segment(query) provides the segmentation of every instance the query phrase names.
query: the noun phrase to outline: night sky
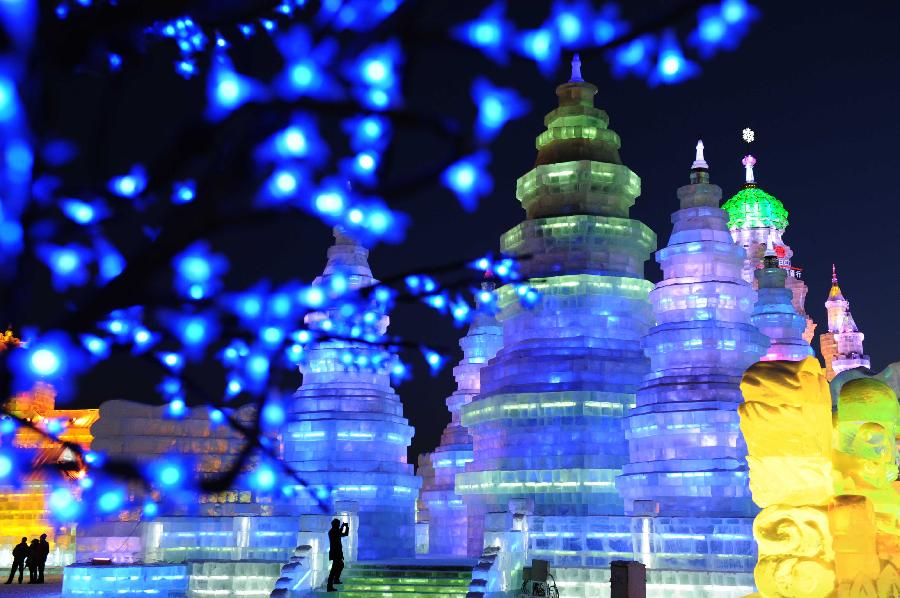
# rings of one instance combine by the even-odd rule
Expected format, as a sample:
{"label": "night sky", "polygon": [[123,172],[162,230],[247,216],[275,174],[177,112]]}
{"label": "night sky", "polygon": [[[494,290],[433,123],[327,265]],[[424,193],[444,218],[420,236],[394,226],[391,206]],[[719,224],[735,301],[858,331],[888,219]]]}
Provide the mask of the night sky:
{"label": "night sky", "polygon": [[[702,135],[712,179],[730,197],[743,181],[741,129],[751,126],[758,138],[750,150],[757,158],[756,178],[761,187],[782,200],[791,217],[785,237],[809,287],[807,309],[823,332],[826,322],[824,305],[833,261],[876,372],[900,357],[896,341],[900,327],[897,224],[900,219],[900,157],[898,153],[900,90],[900,4],[865,0],[853,3],[758,1],[762,16],[738,49],[703,62],[700,76],[676,86],[650,88],[640,79],[615,80],[600,55],[583,54],[583,77],[600,88],[595,103],[610,114],[610,127],[622,137],[621,159],[642,178],[642,193],[630,214],[656,231],[662,248],[671,231],[670,214],[677,209],[676,188],[687,183],[695,142]],[[403,245],[375,247],[369,260],[376,278],[452,262],[498,250],[500,235],[525,217],[515,197],[515,180],[534,166],[534,137],[541,132],[543,115],[556,107],[555,86],[569,78],[563,67],[549,80],[524,60],[499,67],[473,51],[451,51],[447,44],[427,44],[408,56],[404,79],[410,109],[447,114],[468,125],[476,111],[468,96],[473,75],[484,75],[501,87],[513,87],[532,102],[530,114],[509,124],[493,145],[494,190],[473,213],[464,212],[450,193],[439,186],[391,205],[410,213],[413,222]],[[118,83],[113,103],[97,90],[98,80],[79,72],[60,78],[58,102],[47,115],[72,134],[93,140],[93,159],[111,174],[162,148],[174,127],[199,117],[203,99],[202,84],[182,81],[171,70],[171,56],[149,56],[143,70]],[[240,288],[258,279],[311,281],[324,267],[331,232],[319,222],[287,220],[282,224],[213,236],[214,245],[230,255],[232,266],[229,282]],[[450,369],[460,351],[438,377],[430,377],[418,357],[414,379],[397,388],[416,433],[410,455],[435,448],[449,416],[443,401],[455,388]],[[90,406],[112,398],[146,399],[154,378],[129,368],[124,371],[106,368],[88,375],[77,403]],[[443,347],[455,347],[461,332],[449,320],[422,306],[401,306],[392,315],[392,333]],[[409,176],[447,156],[441,140],[420,132],[401,130],[388,163],[388,178]],[[513,2],[511,17],[523,26],[536,26],[547,14],[545,2]],[[447,13],[464,3],[428,0],[430,14],[416,23],[423,33],[441,28]],[[670,2],[642,2],[623,11],[630,21],[663,12]],[[661,276],[655,262],[647,262],[646,277],[655,283]],[[465,3],[463,20],[476,16],[482,3]],[[245,59],[268,71],[265,53]],[[285,391],[300,384],[299,374],[283,381]],[[103,138],[95,132],[104,117]]]}

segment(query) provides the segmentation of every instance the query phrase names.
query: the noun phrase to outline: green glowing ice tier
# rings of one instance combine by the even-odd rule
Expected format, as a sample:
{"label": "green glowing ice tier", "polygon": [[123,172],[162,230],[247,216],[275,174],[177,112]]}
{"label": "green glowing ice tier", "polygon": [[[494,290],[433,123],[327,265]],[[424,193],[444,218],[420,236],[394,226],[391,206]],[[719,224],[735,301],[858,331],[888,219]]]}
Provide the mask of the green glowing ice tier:
{"label": "green glowing ice tier", "polygon": [[517,180],[516,196],[522,204],[529,219],[570,214],[590,214],[619,217],[628,217],[629,211],[641,189],[641,179],[625,165],[583,159],[550,164],[538,165]]}
{"label": "green glowing ice tier", "polygon": [[729,215],[728,226],[730,230],[752,228],[773,228],[784,231],[788,224],[788,213],[781,201],[752,183],[747,183],[743,188],[721,206]]}

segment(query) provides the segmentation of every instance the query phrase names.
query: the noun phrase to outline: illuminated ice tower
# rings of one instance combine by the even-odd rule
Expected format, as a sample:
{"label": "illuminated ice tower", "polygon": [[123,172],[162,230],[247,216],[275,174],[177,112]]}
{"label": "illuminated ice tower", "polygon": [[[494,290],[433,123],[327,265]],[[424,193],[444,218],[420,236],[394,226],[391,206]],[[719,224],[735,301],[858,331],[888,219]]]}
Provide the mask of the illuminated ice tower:
{"label": "illuminated ice tower", "polygon": [[758,298],[750,321],[770,339],[771,343],[761,361],[783,360],[790,361],[799,361],[813,355],[812,348],[803,336],[807,323],[806,318],[798,314],[792,302],[792,292],[784,286],[788,275],[786,270],[781,267],[770,235],[762,266],[754,271],[758,292]]}
{"label": "illuminated ice tower", "polygon": [[838,284],[836,270],[833,264],[832,285],[825,305],[827,310],[828,318],[828,332],[820,336],[820,348],[826,364],[826,374],[829,381],[843,371],[859,367],[870,368],[870,361],[869,356],[864,354],[863,344],[864,334],[860,332],[849,309],[849,301],[845,299]]}
{"label": "illuminated ice tower", "polygon": [[[403,416],[402,404],[390,385],[388,361],[373,367],[379,349],[371,345],[340,340],[326,340],[309,347],[308,363],[301,367],[303,382],[295,394],[283,432],[283,459],[302,475],[313,491],[327,500],[355,502],[358,509],[358,555],[360,560],[413,556],[415,541],[414,523],[415,501],[420,480],[412,474],[412,465],[407,463],[407,450],[414,431]],[[328,261],[324,273],[312,283],[324,289],[333,288],[333,277],[343,277],[351,289],[360,289],[376,283],[369,268],[366,249],[336,228],[335,243],[328,251]],[[306,323],[313,330],[328,330],[327,324],[345,316],[333,309],[307,314]],[[292,513],[321,513],[314,499],[306,491],[298,490]],[[375,327],[380,335],[385,332],[389,321],[387,314],[378,314]]]}
{"label": "illuminated ice tower", "polygon": [[[688,184],[677,189],[680,207],[672,216],[674,227],[668,245],[655,254],[664,276],[649,295],[658,324],[645,335],[643,345],[652,367],[637,395],[635,408],[629,414],[627,426],[630,460],[618,482],[628,513],[688,518],[683,525],[706,524],[694,518],[752,517],[756,510],[748,488],[746,449],[740,433],[737,406],[743,401],[739,385],[744,370],[760,358],[770,341],[749,322],[756,296],[752,286],[741,277],[745,251],[733,242],[727,227],[727,215],[719,206],[722,188],[710,183],[700,141]],[[682,562],[654,563],[653,567],[680,568],[689,565]],[[702,560],[716,549],[700,548],[694,558]],[[709,530],[697,528],[692,532],[704,534]]]}
{"label": "illuminated ice tower", "polygon": [[[533,308],[520,304],[515,284],[507,284],[496,291],[504,346],[481,372],[481,394],[461,409],[461,420],[473,438],[473,460],[457,478],[457,493],[463,495],[469,511],[469,553],[481,553],[485,513],[506,511],[513,498],[533,505],[535,517],[529,522],[530,556],[570,565],[587,564],[603,539],[591,540],[588,515],[622,514],[623,504],[614,483],[628,457],[622,421],[649,366],[639,342],[654,321],[647,296],[653,284],[643,279],[643,263],[655,248],[656,236],[645,224],[629,218],[629,209],[640,192],[640,179],[619,158],[620,137],[608,127],[608,115],[592,103],[598,88],[582,79],[577,57],[569,81],[556,88],[560,106],[545,116],[546,131],[538,135],[536,166],[517,181],[517,196],[528,218],[501,236],[501,249],[507,255],[522,256],[521,269],[526,282],[541,294]],[[558,533],[559,529],[574,530],[568,538]]]}
{"label": "illuminated ice tower", "polygon": [[[448,555],[465,556],[467,544],[467,511],[462,499],[455,491],[455,478],[472,459],[472,438],[460,422],[460,409],[471,401],[480,390],[480,370],[497,352],[502,344],[502,329],[493,314],[487,308],[481,308],[474,315],[467,334],[459,343],[463,351],[463,358],[453,370],[458,389],[446,401],[452,419],[443,431],[440,446],[430,455],[435,474],[433,484],[423,485],[422,496],[430,514],[429,537],[429,553],[435,555]],[[483,286],[483,293],[492,293],[493,285],[487,282]]]}
{"label": "illuminated ice tower", "polygon": [[754,271],[762,266],[762,261],[769,236],[773,235],[773,245],[781,268],[785,269],[788,274],[785,286],[792,292],[792,303],[799,314],[805,318],[806,323],[803,338],[809,343],[813,337],[816,325],[804,309],[808,289],[801,277],[802,269],[792,265],[793,250],[781,239],[788,225],[788,213],[782,202],[759,187],[754,179],[754,167],[757,161],[753,155],[747,155],[742,160],[745,170],[745,182],[737,193],[721,206],[729,214],[728,227],[736,243],[745,249],[746,255],[742,275],[745,280],[757,286]]}

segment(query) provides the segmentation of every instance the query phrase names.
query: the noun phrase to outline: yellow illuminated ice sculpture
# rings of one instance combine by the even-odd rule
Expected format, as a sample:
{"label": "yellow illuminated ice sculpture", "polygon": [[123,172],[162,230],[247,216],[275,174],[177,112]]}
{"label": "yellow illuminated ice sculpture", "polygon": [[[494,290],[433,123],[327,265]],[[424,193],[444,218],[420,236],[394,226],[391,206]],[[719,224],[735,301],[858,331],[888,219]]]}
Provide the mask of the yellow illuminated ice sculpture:
{"label": "yellow illuminated ice sculpture", "polygon": [[842,385],[835,414],[824,372],[813,357],[799,362],[759,362],[747,370],[741,383],[744,402],[739,408],[742,432],[747,443],[751,493],[762,510],[753,523],[760,556],[754,574],[759,598],[900,598],[900,484],[898,480],[896,436],[900,414],[896,395],[888,385],[872,378],[858,378]]}

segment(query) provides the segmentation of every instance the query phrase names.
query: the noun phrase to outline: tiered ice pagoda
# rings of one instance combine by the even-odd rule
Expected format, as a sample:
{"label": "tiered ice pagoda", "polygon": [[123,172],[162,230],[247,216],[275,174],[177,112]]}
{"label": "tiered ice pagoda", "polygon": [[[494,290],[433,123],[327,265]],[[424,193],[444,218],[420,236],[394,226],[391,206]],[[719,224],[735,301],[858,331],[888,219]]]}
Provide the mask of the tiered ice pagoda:
{"label": "tiered ice pagoda", "polygon": [[622,420],[634,402],[634,396],[649,368],[639,340],[654,322],[648,297],[652,284],[644,279],[644,262],[655,248],[656,236],[645,224],[629,218],[629,211],[640,191],[640,178],[621,162],[619,136],[608,128],[609,116],[592,102],[598,88],[582,79],[576,56],[570,80],[555,89],[560,105],[545,117],[546,131],[538,135],[536,166],[517,181],[517,194],[527,218],[501,237],[502,252],[520,257],[524,282],[541,293],[535,306],[521,304],[517,282],[497,289],[504,346],[481,371],[481,394],[462,408],[461,420],[473,438],[473,460],[457,478],[456,490],[469,507],[469,554],[482,553],[485,515],[508,510],[511,501],[526,502],[535,515],[529,519],[530,558],[549,559],[559,574],[575,584],[578,572],[567,573],[560,567],[607,566],[611,556],[610,545],[623,541],[606,516],[623,514],[624,504],[614,484],[628,458]]}
{"label": "tiered ice pagoda", "polygon": [[771,340],[770,345],[761,361],[783,360],[790,361],[800,361],[813,355],[812,348],[803,336],[808,321],[797,312],[792,302],[792,292],[784,286],[789,273],[779,265],[779,260],[770,236],[762,266],[754,271],[758,293],[757,301],[750,321]]}
{"label": "tiered ice pagoda", "polygon": [[820,335],[820,348],[826,364],[826,374],[829,381],[841,372],[859,367],[867,368],[871,366],[869,356],[864,353],[863,344],[864,335],[859,329],[850,311],[849,301],[845,299],[837,279],[836,269],[833,264],[832,279],[832,284],[825,304],[828,316],[828,332]]}
{"label": "tiered ice pagoda", "polygon": [[[407,450],[414,432],[403,414],[403,405],[390,384],[391,361],[378,359],[380,348],[370,343],[344,340],[321,340],[308,349],[308,357],[301,369],[303,380],[294,397],[283,432],[283,459],[306,480],[311,491],[299,489],[283,514],[321,513],[322,502],[330,504],[344,503],[352,505],[358,516],[358,557],[362,560],[413,556],[415,552],[415,503],[420,482],[407,461]],[[328,261],[323,274],[312,285],[326,290],[332,287],[332,277],[343,277],[350,289],[362,289],[376,284],[368,264],[368,250],[336,227],[335,243],[328,251]],[[307,326],[313,331],[328,332],[335,320],[343,317],[336,308],[312,313],[306,316]],[[377,334],[384,334],[390,321],[387,315],[379,313],[372,325]]]}
{"label": "tiered ice pagoda", "polygon": [[672,215],[674,227],[668,245],[655,253],[664,275],[650,295],[657,323],[642,340],[652,368],[637,394],[636,408],[630,411],[626,424],[631,458],[618,482],[628,514],[646,518],[653,544],[642,560],[653,568],[709,571],[752,571],[751,520],[756,511],[749,492],[745,446],[740,433],[737,406],[743,401],[739,384],[744,370],[763,354],[770,341],[749,322],[756,296],[752,286],[741,277],[745,250],[734,243],[727,228],[727,214],[719,207],[721,188],[709,182],[708,168],[700,141],[690,176],[690,183],[677,189],[681,208]]}

